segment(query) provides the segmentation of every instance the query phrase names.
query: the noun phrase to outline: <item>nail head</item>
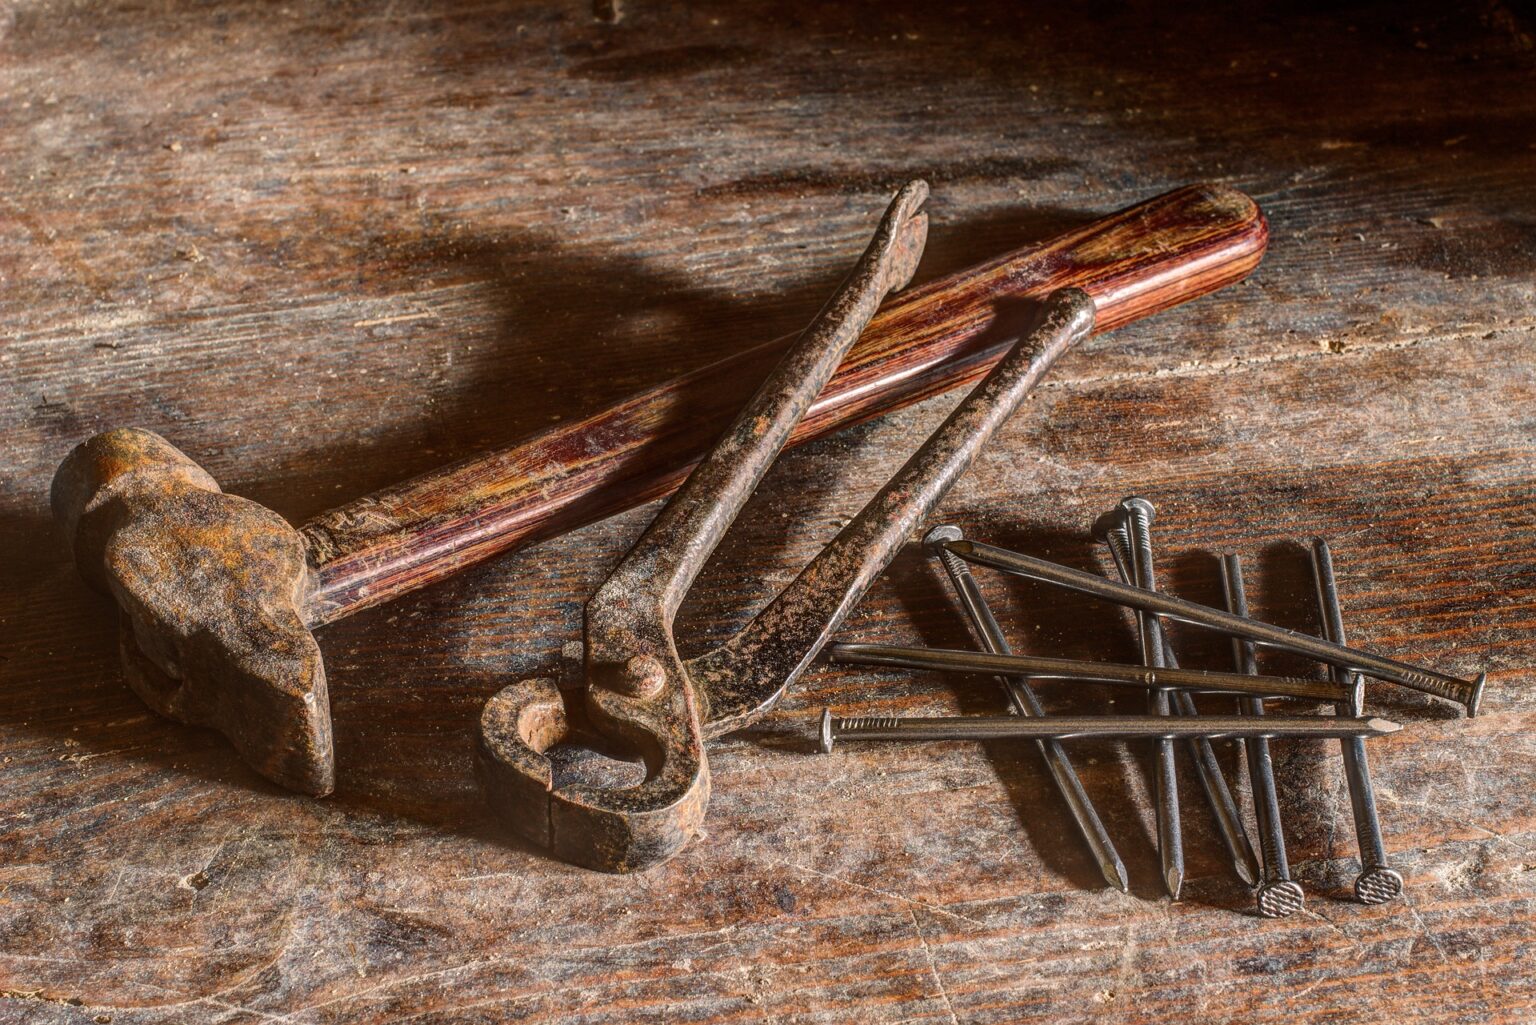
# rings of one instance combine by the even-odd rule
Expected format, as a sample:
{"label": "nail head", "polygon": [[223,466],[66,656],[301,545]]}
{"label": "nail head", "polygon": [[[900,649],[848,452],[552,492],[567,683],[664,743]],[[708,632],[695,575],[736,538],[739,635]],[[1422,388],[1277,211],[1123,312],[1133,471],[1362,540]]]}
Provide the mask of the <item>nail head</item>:
{"label": "nail head", "polygon": [[963,539],[963,533],[958,526],[951,524],[943,524],[932,527],[923,537],[923,543],[926,549],[931,551],[942,547],[945,543],[958,541]]}

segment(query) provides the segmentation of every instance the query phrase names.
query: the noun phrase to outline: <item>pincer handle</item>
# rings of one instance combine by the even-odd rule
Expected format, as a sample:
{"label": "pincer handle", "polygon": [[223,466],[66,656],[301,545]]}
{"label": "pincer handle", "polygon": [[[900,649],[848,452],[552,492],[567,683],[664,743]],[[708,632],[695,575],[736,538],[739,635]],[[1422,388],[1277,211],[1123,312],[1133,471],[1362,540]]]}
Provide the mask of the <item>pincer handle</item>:
{"label": "pincer handle", "polygon": [[[305,611],[312,624],[331,621],[434,582],[461,567],[665,496],[676,489],[794,339],[781,337],[639,393],[590,416],[564,423],[505,447],[347,503],[301,527],[318,578]],[[1015,319],[1052,291],[1076,287],[1087,292],[1095,304],[1095,331],[1108,330],[1193,299],[1242,279],[1257,266],[1267,246],[1268,225],[1252,198],[1218,183],[1184,187],[887,299],[788,440],[791,447],[977,380],[1001,358],[1019,332]]]}

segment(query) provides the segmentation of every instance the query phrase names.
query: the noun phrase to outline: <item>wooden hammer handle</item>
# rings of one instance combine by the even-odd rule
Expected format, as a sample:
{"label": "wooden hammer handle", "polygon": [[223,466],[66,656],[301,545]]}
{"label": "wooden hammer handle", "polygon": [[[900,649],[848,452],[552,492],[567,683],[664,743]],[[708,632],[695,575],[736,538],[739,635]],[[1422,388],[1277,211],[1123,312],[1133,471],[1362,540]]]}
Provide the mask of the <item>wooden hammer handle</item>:
{"label": "wooden hammer handle", "polygon": [[[792,338],[780,338],[639,393],[586,418],[553,427],[501,450],[466,460],[369,495],[323,514],[300,528],[316,578],[304,610],[310,625],[320,625],[427,585],[481,560],[659,498],[676,489],[754,387],[766,375]],[[1023,325],[1020,308],[1058,288],[1077,286],[1094,297],[1098,331],[1107,330],[1203,295],[1243,278],[1259,263],[1267,242],[1266,221],[1250,197],[1222,185],[1200,184],[1179,189],[1039,243],[891,298],[870,324],[789,441],[793,446],[976,380],[1000,358]]]}

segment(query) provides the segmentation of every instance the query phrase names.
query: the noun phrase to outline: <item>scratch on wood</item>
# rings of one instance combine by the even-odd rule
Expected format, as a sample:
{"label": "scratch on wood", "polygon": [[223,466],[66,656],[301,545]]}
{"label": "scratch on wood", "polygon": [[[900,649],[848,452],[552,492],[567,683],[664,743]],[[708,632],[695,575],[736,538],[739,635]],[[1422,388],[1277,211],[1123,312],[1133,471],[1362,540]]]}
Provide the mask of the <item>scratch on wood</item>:
{"label": "scratch on wood", "polygon": [[912,908],[907,908],[908,913],[915,934],[921,946],[931,974],[950,1019],[952,1025],[959,1025],[959,1020],[938,968],[931,949],[923,933],[915,912]]}
{"label": "scratch on wood", "polygon": [[986,923],[963,915],[943,906],[935,905],[861,883],[833,874],[819,871],[797,863],[779,861],[773,863],[804,873],[822,878],[891,899],[935,913],[951,917],[977,926],[986,927]]}
{"label": "scratch on wood", "polygon": [[388,316],[377,318],[354,321],[352,327],[356,328],[376,326],[407,322],[425,319],[435,319],[438,315],[431,311],[423,311],[413,313]]}

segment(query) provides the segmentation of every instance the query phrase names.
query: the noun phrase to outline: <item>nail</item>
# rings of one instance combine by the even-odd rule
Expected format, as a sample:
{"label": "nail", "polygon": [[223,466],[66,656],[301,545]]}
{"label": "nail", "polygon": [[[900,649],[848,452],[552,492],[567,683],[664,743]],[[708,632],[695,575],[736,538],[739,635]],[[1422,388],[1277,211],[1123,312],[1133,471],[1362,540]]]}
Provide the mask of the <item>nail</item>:
{"label": "nail", "polygon": [[[1243,826],[1241,816],[1209,740],[1200,739],[1188,742],[1201,785],[1235,874],[1248,886],[1258,886],[1260,879],[1260,868],[1250,840]],[[1101,517],[1094,530],[1108,546],[1121,580],[1156,590],[1156,578],[1149,529],[1133,533],[1129,504],[1145,500],[1129,499],[1121,503],[1119,522]],[[1138,624],[1157,624],[1156,639],[1160,647],[1163,661],[1170,669],[1178,666],[1170,644],[1155,615],[1142,613]],[[1192,697],[1183,691],[1169,696],[1179,715],[1195,716],[1199,713]],[[1148,527],[1152,519],[1149,512],[1144,521]],[[1132,579],[1139,570],[1140,579]]]}
{"label": "nail", "polygon": [[835,643],[825,648],[825,658],[829,663],[997,675],[1022,675],[1037,679],[1053,679],[1142,688],[1167,687],[1203,692],[1245,693],[1267,697],[1288,697],[1334,702],[1348,700],[1348,691],[1333,682],[1184,669],[1150,669],[1140,666],[1019,654],[995,654],[958,650],[857,643]]}
{"label": "nail", "polygon": [[[1264,918],[1287,917],[1304,906],[1305,894],[1301,887],[1291,879],[1268,738],[1258,737],[1243,741],[1248,766],[1262,857],[1263,875],[1257,894],[1257,909]],[[1234,553],[1220,559],[1220,571],[1228,612],[1247,618],[1249,614],[1240,560]],[[1253,644],[1240,638],[1232,638],[1234,662],[1237,670],[1252,675],[1258,674]],[[1262,698],[1244,697],[1238,700],[1244,714],[1255,717],[1265,716]]]}
{"label": "nail", "polygon": [[[1122,891],[1129,891],[1128,877],[1123,863],[1063,747],[1056,740],[1039,740],[1037,744],[1055,785],[1106,881]],[[968,566],[961,560],[943,548],[941,542],[962,540],[963,534],[955,525],[941,525],[930,530],[924,537],[925,546],[938,560],[948,575],[979,643],[990,654],[1011,654],[1010,646]],[[1026,677],[1019,675],[999,675],[1015,713],[1022,716],[1041,717],[1046,714]]]}
{"label": "nail", "polygon": [[[1400,896],[1404,887],[1401,875],[1389,867],[1380,827],[1371,775],[1364,745],[1353,738],[1343,738],[1342,747],[1345,775],[1349,790],[1362,867],[1354,886],[1356,898],[1364,904],[1384,903]],[[1315,538],[1311,547],[1311,561],[1324,637],[1341,645],[1345,637],[1330,548],[1323,538]],[[1357,701],[1347,705],[1339,704],[1338,713],[1358,714],[1364,701]],[[1337,678],[1345,671],[1335,668],[1330,671]]]}
{"label": "nail", "polygon": [[1287,651],[1463,704],[1469,716],[1477,714],[1487,674],[1467,681],[1323,639],[1254,620],[1246,619],[1189,601],[1133,587],[1089,573],[973,541],[961,541],[944,546],[966,561],[1052,584],[1112,602],[1253,641],[1259,645]]}
{"label": "nail", "polygon": [[[1163,880],[1170,897],[1177,901],[1181,893],[1185,870],[1176,769],[1172,741],[1164,738],[1157,741],[1154,762],[1154,802],[1159,853]],[[1150,669],[1165,669],[1160,622],[1153,616],[1138,610],[1137,621],[1143,664]],[[1140,499],[1129,498],[1120,502],[1119,511],[1127,535],[1133,533],[1132,520],[1140,524],[1143,535],[1147,535],[1154,513],[1151,504]],[[1158,687],[1148,694],[1148,715],[1166,717],[1170,714],[1169,691]],[[1131,571],[1139,584],[1144,565],[1138,545],[1134,540],[1130,543]]]}
{"label": "nail", "polygon": [[1206,716],[1195,719],[1178,716],[1049,716],[1034,718],[1012,715],[990,716],[895,717],[870,716],[834,717],[828,708],[822,715],[820,734],[822,751],[830,752],[838,741],[936,741],[1020,739],[1213,739],[1278,738],[1329,739],[1354,736],[1366,737],[1393,734],[1402,728],[1398,723],[1375,717],[1319,716],[1278,717]]}

